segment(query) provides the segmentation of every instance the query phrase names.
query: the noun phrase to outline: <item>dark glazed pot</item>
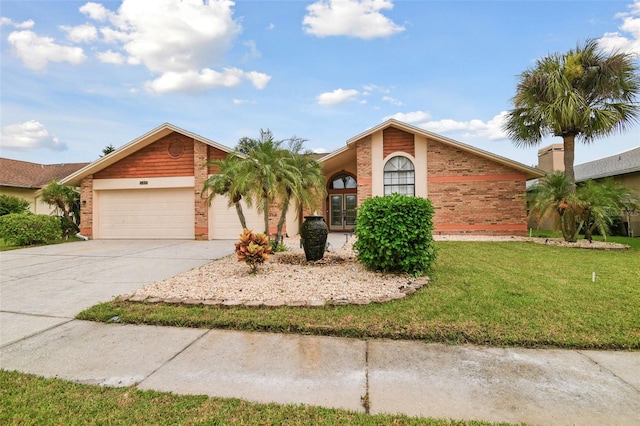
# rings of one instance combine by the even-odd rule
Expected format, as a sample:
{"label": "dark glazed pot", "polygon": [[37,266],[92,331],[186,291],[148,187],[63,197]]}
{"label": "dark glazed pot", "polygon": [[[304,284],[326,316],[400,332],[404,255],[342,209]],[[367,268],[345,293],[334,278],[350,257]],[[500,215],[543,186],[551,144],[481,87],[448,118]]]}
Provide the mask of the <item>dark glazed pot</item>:
{"label": "dark glazed pot", "polygon": [[301,233],[304,251],[307,261],[316,261],[322,259],[324,254],[328,233],[328,228],[322,216],[316,215],[309,215],[311,216],[306,216],[301,228]]}

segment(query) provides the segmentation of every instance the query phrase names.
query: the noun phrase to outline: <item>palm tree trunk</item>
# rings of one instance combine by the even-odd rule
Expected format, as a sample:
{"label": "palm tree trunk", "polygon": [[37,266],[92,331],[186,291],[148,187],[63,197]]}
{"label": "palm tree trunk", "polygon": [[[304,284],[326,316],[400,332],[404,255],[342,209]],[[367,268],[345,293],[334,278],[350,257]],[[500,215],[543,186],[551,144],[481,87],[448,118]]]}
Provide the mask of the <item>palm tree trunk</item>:
{"label": "palm tree trunk", "polygon": [[265,235],[269,236],[269,201],[268,197],[264,196],[263,197],[263,206],[264,218],[265,232],[264,230]]}
{"label": "palm tree trunk", "polygon": [[242,207],[240,203],[241,202],[236,202],[235,205],[236,211],[240,221],[241,225],[243,229],[247,229],[246,220],[245,216],[244,215]]}
{"label": "palm tree trunk", "polygon": [[566,134],[568,135],[563,135],[564,151],[564,160],[565,174],[573,186],[573,190],[575,191],[574,159],[575,153],[575,135],[571,134]]}
{"label": "palm tree trunk", "polygon": [[289,206],[291,195],[287,194],[285,198],[281,207],[281,214],[277,225],[276,238],[274,245],[274,249],[277,249],[280,241],[282,237],[282,228],[283,228]]}

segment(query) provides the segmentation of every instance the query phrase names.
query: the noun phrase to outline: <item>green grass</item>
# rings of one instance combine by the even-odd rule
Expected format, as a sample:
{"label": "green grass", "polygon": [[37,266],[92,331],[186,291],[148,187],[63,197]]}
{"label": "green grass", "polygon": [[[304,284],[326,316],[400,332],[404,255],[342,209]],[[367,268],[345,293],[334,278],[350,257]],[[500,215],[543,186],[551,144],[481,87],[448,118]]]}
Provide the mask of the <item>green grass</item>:
{"label": "green grass", "polygon": [[200,424],[213,425],[371,425],[488,425],[492,423],[475,421],[463,422],[438,419],[414,418],[401,415],[370,415],[343,410],[297,405],[259,404],[236,399],[211,398],[206,396],[180,396],[165,392],[143,391],[131,388],[113,388],[84,385],[56,379],[46,379],[19,373],[0,370],[0,425],[75,425],[98,424],[121,425],[167,425],[171,424],[192,425]]}
{"label": "green grass", "polygon": [[[40,246],[42,245],[20,246],[12,245],[5,242],[4,239],[0,238],[0,251],[6,251],[32,247]],[[69,236],[66,240],[61,238],[61,239],[50,244],[60,244],[70,242],[82,241],[83,240],[75,236]]]}
{"label": "green grass", "polygon": [[[80,313],[78,319],[107,321],[117,314],[124,323],[207,328],[218,328],[369,338],[415,339],[431,342],[462,343],[501,346],[619,349],[640,350],[640,252],[634,249],[624,252],[599,251],[514,242],[438,242],[439,256],[430,284],[407,298],[387,303],[362,306],[327,306],[323,308],[302,308],[286,307],[274,309],[235,308],[126,302],[116,301],[100,304]],[[592,272],[596,272],[596,281],[592,283]]]}

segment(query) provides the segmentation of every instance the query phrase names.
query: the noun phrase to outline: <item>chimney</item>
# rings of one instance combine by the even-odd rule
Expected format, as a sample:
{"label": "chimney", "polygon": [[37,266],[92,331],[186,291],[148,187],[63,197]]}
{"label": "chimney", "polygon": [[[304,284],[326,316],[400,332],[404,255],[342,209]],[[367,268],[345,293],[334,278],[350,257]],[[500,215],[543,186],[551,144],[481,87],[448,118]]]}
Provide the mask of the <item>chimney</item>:
{"label": "chimney", "polygon": [[538,150],[538,168],[546,172],[564,171],[564,149],[563,144],[553,144]]}

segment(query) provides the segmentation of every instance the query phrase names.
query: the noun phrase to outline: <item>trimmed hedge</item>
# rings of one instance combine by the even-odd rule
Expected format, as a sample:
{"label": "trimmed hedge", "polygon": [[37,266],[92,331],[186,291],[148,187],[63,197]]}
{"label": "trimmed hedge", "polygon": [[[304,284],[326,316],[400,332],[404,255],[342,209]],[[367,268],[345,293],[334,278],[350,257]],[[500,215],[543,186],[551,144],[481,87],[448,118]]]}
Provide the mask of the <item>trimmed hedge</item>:
{"label": "trimmed hedge", "polygon": [[430,201],[423,198],[394,194],[389,196],[371,198],[364,201],[359,208],[355,230],[357,240],[354,245],[359,261],[369,269],[386,272],[402,272],[417,276],[421,275],[429,271],[437,256],[432,234],[434,209]]}
{"label": "trimmed hedge", "polygon": [[38,244],[49,244],[62,238],[62,231],[60,218],[55,216],[30,214],[31,213],[13,213],[0,217],[0,237],[4,239],[7,243],[18,246]]}

